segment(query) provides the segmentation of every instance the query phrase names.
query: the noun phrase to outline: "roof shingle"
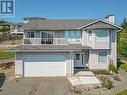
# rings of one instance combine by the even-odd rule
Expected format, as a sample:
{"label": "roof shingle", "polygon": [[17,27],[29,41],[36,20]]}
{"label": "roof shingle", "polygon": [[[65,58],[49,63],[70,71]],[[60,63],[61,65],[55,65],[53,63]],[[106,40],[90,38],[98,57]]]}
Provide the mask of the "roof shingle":
{"label": "roof shingle", "polygon": [[28,29],[35,30],[72,30],[70,29],[75,30],[79,29],[78,28],[88,24],[94,21],[96,21],[96,19],[87,19],[89,20],[85,19],[87,20],[37,20],[29,21],[29,22],[24,24],[22,27],[23,28],[27,30],[27,29],[30,30]]}

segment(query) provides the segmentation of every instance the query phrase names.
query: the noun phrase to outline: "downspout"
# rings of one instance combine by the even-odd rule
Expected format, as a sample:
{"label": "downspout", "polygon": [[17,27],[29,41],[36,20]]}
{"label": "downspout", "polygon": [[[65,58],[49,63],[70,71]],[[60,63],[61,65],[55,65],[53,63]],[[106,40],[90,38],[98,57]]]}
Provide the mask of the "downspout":
{"label": "downspout", "polygon": [[71,70],[70,69],[71,73],[70,76],[74,75],[73,74],[73,68],[72,55],[72,50],[70,50],[70,58]]}

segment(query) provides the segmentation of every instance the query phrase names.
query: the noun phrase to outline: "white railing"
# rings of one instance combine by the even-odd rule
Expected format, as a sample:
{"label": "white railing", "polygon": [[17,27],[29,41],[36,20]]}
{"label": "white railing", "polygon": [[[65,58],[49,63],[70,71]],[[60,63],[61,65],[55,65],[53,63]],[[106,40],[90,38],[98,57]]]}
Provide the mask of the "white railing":
{"label": "white railing", "polygon": [[23,40],[23,44],[30,44],[34,45],[47,44],[52,44],[57,45],[61,44],[65,45],[63,44],[68,44],[65,38],[24,38]]}

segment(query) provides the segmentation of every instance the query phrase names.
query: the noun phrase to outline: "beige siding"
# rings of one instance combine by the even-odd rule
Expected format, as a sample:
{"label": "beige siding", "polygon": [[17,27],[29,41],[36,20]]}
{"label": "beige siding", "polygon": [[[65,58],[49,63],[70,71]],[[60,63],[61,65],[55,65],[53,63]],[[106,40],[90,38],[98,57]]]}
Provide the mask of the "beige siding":
{"label": "beige siding", "polygon": [[95,46],[94,49],[110,49],[110,42],[95,42]]}
{"label": "beige siding", "polygon": [[111,54],[110,58],[113,60],[113,64],[117,67],[117,49],[116,51],[117,47],[116,49],[117,39],[117,32],[113,31],[112,31],[111,44]]}
{"label": "beige siding", "polygon": [[57,38],[64,38],[64,31],[58,31],[54,32],[54,37]]}
{"label": "beige siding", "polygon": [[[110,50],[90,50],[89,66],[91,66],[88,68],[93,69],[108,69],[109,62],[108,61],[108,57],[110,54]],[[98,52],[101,51],[107,51],[108,52],[107,61],[108,62],[104,62],[102,63],[98,62]]]}

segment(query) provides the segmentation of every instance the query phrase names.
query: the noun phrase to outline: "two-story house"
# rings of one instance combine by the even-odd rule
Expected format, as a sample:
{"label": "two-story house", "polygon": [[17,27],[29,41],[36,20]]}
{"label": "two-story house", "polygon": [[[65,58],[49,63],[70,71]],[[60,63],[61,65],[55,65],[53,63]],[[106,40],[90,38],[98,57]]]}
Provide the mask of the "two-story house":
{"label": "two-story house", "polygon": [[117,68],[117,61],[116,63],[117,57],[116,48],[117,36],[117,32],[120,28],[120,27],[114,24],[114,16],[111,15],[104,19],[97,19],[65,20],[51,20],[44,18],[37,18],[32,19],[26,18],[27,20],[22,27],[24,31],[23,41],[22,45],[19,46],[15,48],[10,49],[11,51],[15,51],[16,53],[15,66],[15,71],[16,77],[33,77],[52,76],[70,76],[74,74],[75,67],[76,68],[80,68],[87,69],[85,68],[94,69],[108,69],[109,62],[110,63],[114,64]]}

